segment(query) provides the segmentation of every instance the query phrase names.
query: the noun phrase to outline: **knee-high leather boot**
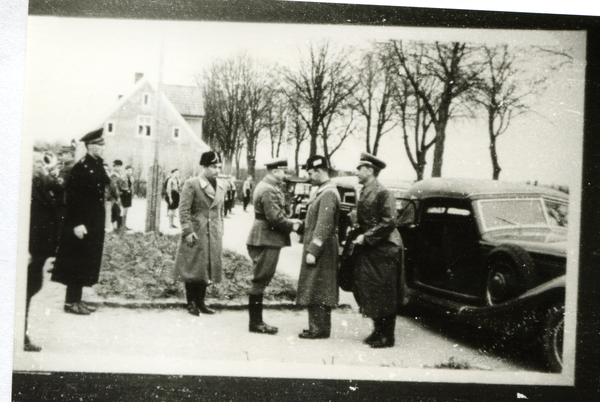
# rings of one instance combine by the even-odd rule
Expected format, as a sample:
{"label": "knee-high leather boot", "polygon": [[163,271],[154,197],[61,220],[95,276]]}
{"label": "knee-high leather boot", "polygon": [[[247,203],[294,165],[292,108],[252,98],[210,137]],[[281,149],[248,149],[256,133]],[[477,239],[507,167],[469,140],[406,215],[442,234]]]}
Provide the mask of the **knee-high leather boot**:
{"label": "knee-high leather boot", "polygon": [[251,332],[267,334],[275,334],[278,332],[278,328],[267,325],[263,320],[262,316],[263,304],[263,295],[262,294],[258,295],[249,295],[249,316],[250,320],[249,327],[249,331]]}
{"label": "knee-high leather boot", "polygon": [[198,293],[198,297],[196,301],[197,306],[199,310],[202,314],[215,314],[215,311],[212,310],[208,308],[205,304],[205,299],[207,287],[208,286],[204,284],[200,284],[199,286]]}
{"label": "knee-high leather boot", "polygon": [[369,344],[373,348],[382,348],[393,347],[395,343],[395,326],[396,316],[397,315],[393,314],[379,319],[380,320],[380,327],[381,337]]}

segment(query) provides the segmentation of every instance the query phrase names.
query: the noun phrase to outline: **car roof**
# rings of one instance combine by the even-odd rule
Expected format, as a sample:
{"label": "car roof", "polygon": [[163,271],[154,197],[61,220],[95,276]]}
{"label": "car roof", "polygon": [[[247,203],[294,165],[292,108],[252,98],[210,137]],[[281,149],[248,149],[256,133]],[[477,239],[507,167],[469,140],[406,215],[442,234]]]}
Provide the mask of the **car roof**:
{"label": "car roof", "polygon": [[[331,179],[332,183],[333,183],[340,187],[349,188],[356,188],[363,185],[358,183],[358,176],[339,176]],[[397,190],[401,190],[406,191],[411,187],[412,183],[407,181],[379,181],[385,187],[393,191]]]}
{"label": "car roof", "polygon": [[505,182],[493,180],[469,179],[432,178],[415,183],[409,190],[406,197],[416,199],[440,197],[451,198],[467,198],[476,199],[480,198],[515,197],[539,197],[543,196],[568,200],[568,194],[563,192],[542,186],[535,186],[522,183]]}

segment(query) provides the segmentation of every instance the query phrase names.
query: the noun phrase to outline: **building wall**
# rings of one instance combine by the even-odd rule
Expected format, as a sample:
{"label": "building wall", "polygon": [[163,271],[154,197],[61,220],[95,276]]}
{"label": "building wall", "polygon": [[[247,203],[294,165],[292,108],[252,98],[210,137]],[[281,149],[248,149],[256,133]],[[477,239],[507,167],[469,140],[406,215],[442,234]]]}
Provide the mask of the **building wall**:
{"label": "building wall", "polygon": [[[134,169],[134,175],[142,180],[146,180],[154,157],[153,147],[154,137],[157,133],[156,119],[152,119],[152,128],[150,136],[138,135],[138,116],[153,116],[156,97],[151,86],[147,84],[142,87],[105,121],[105,133],[108,123],[113,123],[113,134],[105,134],[106,144],[104,158],[110,165],[114,159],[121,159],[125,165],[131,165]],[[197,173],[200,154],[205,150],[186,133],[172,110],[162,103],[161,108],[158,128],[159,142],[159,164],[162,171],[169,172],[174,168],[180,169],[182,178]],[[143,94],[150,94],[148,105],[142,105]],[[174,127],[179,127],[179,139],[173,138],[173,131]]]}

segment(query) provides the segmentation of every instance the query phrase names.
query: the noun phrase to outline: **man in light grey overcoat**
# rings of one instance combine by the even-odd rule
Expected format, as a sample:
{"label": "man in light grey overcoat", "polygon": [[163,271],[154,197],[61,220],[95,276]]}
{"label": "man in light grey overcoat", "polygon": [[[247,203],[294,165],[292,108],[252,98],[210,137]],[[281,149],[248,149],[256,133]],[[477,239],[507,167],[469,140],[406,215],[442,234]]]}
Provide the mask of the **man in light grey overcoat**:
{"label": "man in light grey overcoat", "polygon": [[299,337],[303,339],[320,339],[329,338],[331,330],[331,308],[337,305],[339,294],[337,276],[339,257],[338,225],[340,210],[340,196],[335,185],[329,180],[329,165],[327,159],[322,156],[316,155],[307,160],[306,169],[310,177],[312,184],[319,186],[308,202],[306,218],[304,222],[304,244],[297,296],[297,304],[308,306],[309,329],[302,332]]}
{"label": "man in light grey overcoat", "polygon": [[222,256],[223,214],[225,189],[224,184],[217,180],[221,167],[221,156],[212,150],[202,154],[200,161],[202,170],[199,176],[186,180],[182,191],[179,208],[182,234],[175,263],[175,279],[185,282],[186,294],[189,313],[195,316],[202,314],[215,314],[205,304],[205,298],[207,286],[212,283],[220,283],[222,279]]}
{"label": "man in light grey overcoat", "polygon": [[274,276],[278,261],[281,248],[291,245],[290,234],[293,230],[297,231],[301,221],[294,219],[288,219],[285,214],[285,198],[280,186],[284,177],[287,164],[287,159],[276,159],[265,164],[267,171],[267,175],[256,187],[253,197],[253,202],[255,218],[247,240],[247,249],[253,264],[253,273],[252,288],[249,293],[249,331],[264,334],[274,334],[278,333],[278,328],[265,324],[262,317],[264,291]]}

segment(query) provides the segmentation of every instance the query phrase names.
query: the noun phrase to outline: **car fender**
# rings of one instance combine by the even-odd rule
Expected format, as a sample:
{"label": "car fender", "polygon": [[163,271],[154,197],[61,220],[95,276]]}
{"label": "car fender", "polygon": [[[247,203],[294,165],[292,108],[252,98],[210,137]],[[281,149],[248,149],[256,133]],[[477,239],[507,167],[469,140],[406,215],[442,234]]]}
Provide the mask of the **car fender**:
{"label": "car fender", "polygon": [[534,310],[541,304],[548,300],[555,300],[560,297],[564,297],[566,285],[565,275],[562,275],[538,286],[507,302],[491,306],[464,306],[459,309],[458,314],[464,316],[471,316],[501,312],[514,309],[517,307],[525,307]]}

